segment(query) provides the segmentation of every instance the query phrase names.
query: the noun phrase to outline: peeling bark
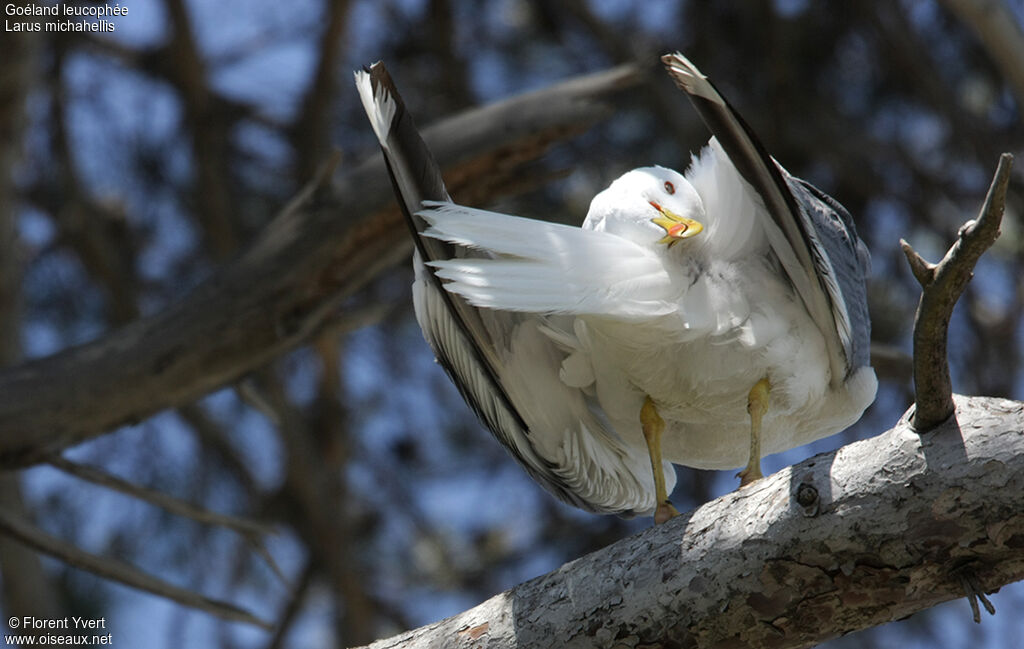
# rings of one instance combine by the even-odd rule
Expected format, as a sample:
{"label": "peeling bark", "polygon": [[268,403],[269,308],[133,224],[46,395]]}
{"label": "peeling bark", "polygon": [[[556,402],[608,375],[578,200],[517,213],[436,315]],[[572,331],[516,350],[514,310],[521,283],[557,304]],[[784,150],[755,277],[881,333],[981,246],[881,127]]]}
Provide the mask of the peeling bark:
{"label": "peeling bark", "polygon": [[569,563],[558,570],[509,590],[460,615],[369,645],[374,649],[428,647],[508,648],[513,647],[674,647],[785,648],[808,647],[841,634],[892,621],[965,594],[965,588],[987,593],[1024,576],[1024,403],[998,399],[956,396],[956,416],[923,437],[914,432],[906,416],[889,432],[812,458],[661,525]]}

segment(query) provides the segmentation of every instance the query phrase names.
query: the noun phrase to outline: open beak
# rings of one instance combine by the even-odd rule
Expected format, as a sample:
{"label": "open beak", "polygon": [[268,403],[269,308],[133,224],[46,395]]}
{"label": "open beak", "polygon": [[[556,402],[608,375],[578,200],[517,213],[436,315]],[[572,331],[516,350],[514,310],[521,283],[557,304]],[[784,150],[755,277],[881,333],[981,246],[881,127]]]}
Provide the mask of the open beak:
{"label": "open beak", "polygon": [[666,236],[659,240],[658,243],[666,244],[670,247],[679,241],[692,237],[702,232],[703,226],[700,222],[679,215],[665,208],[652,200],[648,203],[659,212],[661,215],[650,220],[666,230]]}

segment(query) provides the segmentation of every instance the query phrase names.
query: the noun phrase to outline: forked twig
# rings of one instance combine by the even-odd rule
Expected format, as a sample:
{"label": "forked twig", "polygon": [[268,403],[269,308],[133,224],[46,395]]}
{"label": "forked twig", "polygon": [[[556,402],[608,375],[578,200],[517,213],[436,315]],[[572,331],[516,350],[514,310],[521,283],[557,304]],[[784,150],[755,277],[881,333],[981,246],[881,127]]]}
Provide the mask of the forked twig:
{"label": "forked twig", "polygon": [[971,608],[973,621],[980,625],[981,619],[979,604],[979,600],[990,615],[995,615],[996,611],[995,607],[987,597],[984,591],[980,586],[972,571],[961,571],[958,577],[962,588]]}
{"label": "forked twig", "polygon": [[925,432],[934,428],[949,418],[954,412],[947,351],[948,328],[953,308],[972,276],[974,267],[980,257],[997,239],[1005,204],[1005,199],[1013,157],[1010,153],[1003,153],[984,202],[976,220],[969,221],[961,227],[956,240],[939,263],[933,265],[925,260],[902,238],[900,244],[915,277],[923,288],[915,317],[913,337],[913,367],[916,406],[911,422],[916,431]]}

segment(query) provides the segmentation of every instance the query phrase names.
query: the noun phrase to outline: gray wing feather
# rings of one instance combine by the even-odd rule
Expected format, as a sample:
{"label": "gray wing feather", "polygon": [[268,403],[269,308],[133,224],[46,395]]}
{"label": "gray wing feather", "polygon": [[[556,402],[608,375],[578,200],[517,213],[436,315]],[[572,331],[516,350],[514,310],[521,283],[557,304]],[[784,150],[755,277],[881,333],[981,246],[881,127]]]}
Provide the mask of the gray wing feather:
{"label": "gray wing feather", "polygon": [[868,322],[863,284],[867,251],[857,238],[848,214],[834,199],[790,175],[769,156],[753,131],[707,78],[681,53],[665,55],[662,59],[676,84],[686,92],[701,118],[716,137],[739,172],[763,200],[772,222],[764,224],[770,243],[807,310],[823,335],[829,354],[832,386],[838,386],[859,367],[867,364],[865,353]]}
{"label": "gray wing feather", "polygon": [[787,174],[787,182],[801,208],[813,224],[821,247],[827,252],[847,314],[850,330],[845,346],[849,351],[849,362],[853,369],[870,365],[870,319],[868,314],[865,281],[871,271],[870,253],[863,241],[859,238],[851,215],[839,202],[810,183]]}
{"label": "gray wing feather", "polygon": [[[362,71],[355,72],[356,84],[369,119],[380,142],[398,201],[416,243],[414,298],[419,323],[438,360],[471,408],[496,437],[536,481],[561,500],[584,510],[605,513],[629,513],[635,511],[628,506],[608,507],[580,496],[578,481],[587,477],[554,465],[539,454],[530,439],[530,431],[499,378],[500,359],[493,339],[479,312],[461,298],[444,289],[443,281],[423,262],[456,257],[464,252],[451,244],[421,235],[429,225],[417,214],[424,200],[450,201],[439,167],[420,136],[383,64],[379,62]],[[642,489],[634,487],[636,507],[646,499]]]}

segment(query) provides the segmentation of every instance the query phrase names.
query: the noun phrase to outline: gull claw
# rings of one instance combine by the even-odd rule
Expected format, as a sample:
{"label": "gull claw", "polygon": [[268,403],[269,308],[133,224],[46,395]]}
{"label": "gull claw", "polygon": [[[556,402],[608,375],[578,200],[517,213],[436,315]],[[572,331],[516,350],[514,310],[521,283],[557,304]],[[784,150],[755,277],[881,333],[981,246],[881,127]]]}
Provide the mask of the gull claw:
{"label": "gull claw", "polygon": [[654,520],[655,524],[661,524],[666,522],[672,518],[679,516],[679,512],[673,506],[670,501],[667,500],[660,503],[657,507],[654,516]]}

